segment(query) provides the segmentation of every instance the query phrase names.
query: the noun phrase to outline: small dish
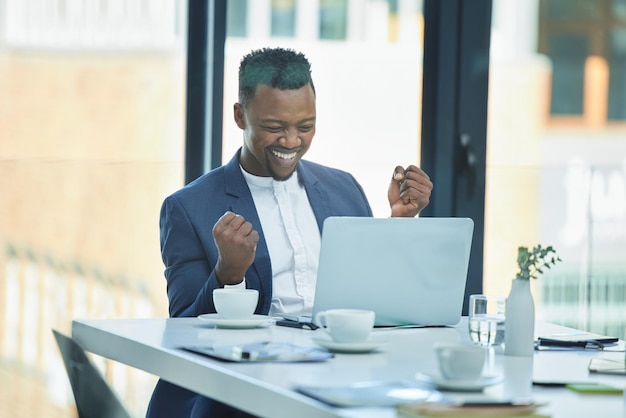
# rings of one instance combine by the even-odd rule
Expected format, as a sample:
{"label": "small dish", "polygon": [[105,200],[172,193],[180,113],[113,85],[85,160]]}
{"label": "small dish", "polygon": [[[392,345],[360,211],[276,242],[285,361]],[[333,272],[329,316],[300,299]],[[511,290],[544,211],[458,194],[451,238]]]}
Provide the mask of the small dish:
{"label": "small dish", "polygon": [[334,342],[329,336],[324,333],[320,333],[317,335],[312,337],[312,340],[317,344],[333,352],[340,353],[367,353],[378,349],[385,345],[388,341],[372,336],[367,341],[361,342],[350,343],[342,342]]}
{"label": "small dish", "polygon": [[439,375],[434,375],[422,373],[418,373],[415,378],[421,382],[437,388],[443,390],[471,392],[476,392],[481,391],[487,387],[498,383],[502,381],[502,376],[488,375],[482,376],[475,380],[452,380],[446,379]]}
{"label": "small dish", "polygon": [[216,312],[212,314],[203,314],[198,316],[199,319],[214,325],[219,328],[242,329],[248,329],[255,328],[269,324],[271,319],[269,316],[263,315],[254,315],[249,319],[225,319],[220,317]]}

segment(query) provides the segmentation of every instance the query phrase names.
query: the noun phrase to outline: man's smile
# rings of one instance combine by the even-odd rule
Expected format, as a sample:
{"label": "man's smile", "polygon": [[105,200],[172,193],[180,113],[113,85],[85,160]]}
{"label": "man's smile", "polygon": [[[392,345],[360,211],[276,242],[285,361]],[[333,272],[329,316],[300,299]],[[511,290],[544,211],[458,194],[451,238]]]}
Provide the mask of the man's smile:
{"label": "man's smile", "polygon": [[282,152],[274,149],[270,149],[269,151],[273,161],[278,165],[282,167],[288,168],[293,167],[297,159],[300,149],[294,151],[294,150],[287,152]]}
{"label": "man's smile", "polygon": [[290,160],[294,159],[296,157],[297,153],[297,152],[284,153],[274,150],[270,150],[275,156],[281,159]]}

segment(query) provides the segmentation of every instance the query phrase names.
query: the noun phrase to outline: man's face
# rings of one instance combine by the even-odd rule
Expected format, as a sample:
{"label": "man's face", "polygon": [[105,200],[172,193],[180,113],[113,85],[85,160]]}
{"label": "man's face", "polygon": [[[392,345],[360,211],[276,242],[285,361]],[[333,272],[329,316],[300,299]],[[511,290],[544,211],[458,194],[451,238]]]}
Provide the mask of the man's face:
{"label": "man's face", "polygon": [[316,111],[315,95],[309,84],[296,90],[282,90],[264,85],[257,86],[255,96],[245,109],[238,102],[234,106],[234,115],[236,123],[243,131],[244,138],[240,161],[243,168],[248,172],[254,175],[266,177],[270,176],[277,180],[286,180],[293,174],[299,161],[309,148],[315,133]]}

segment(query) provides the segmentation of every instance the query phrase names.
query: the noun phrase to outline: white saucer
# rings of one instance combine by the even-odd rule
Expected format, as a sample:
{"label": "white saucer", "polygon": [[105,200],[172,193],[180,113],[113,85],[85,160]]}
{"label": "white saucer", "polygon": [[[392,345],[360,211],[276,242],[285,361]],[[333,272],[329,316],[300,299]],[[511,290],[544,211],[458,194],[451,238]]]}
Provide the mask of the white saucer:
{"label": "white saucer", "polygon": [[481,391],[487,387],[498,383],[502,381],[502,376],[486,375],[474,380],[448,380],[439,375],[433,375],[422,373],[418,373],[415,378],[421,382],[436,387],[441,390],[462,391],[470,392],[471,391]]}
{"label": "white saucer", "polygon": [[222,318],[216,313],[212,314],[203,314],[198,316],[198,318],[220,328],[243,329],[247,329],[254,328],[266,325],[270,323],[270,317],[263,315],[254,315],[249,319],[226,319]]}
{"label": "white saucer", "polygon": [[371,336],[367,341],[355,343],[335,342],[329,336],[324,333],[320,333],[320,334],[313,336],[312,339],[315,343],[333,352],[342,353],[367,353],[375,350],[381,347],[387,343],[387,341]]}

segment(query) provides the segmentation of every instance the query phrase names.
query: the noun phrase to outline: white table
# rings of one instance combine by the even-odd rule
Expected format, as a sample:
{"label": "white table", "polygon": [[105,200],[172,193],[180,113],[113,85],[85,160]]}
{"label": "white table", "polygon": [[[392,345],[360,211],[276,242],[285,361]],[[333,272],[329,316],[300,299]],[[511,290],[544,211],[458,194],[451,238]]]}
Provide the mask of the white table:
{"label": "white table", "polygon": [[[196,318],[162,319],[74,320],[72,328],[73,338],[88,351],[159,376],[171,382],[260,416],[277,418],[284,417],[396,417],[395,408],[335,408],[294,391],[295,384],[320,384],[339,385],[364,381],[413,379],[417,372],[436,373],[436,365],[432,346],[435,341],[468,341],[466,317],[455,327],[382,330],[374,330],[378,334],[383,334],[388,343],[380,351],[368,354],[337,354],[333,359],[318,363],[227,363],[176,348],[185,345],[209,345],[215,343],[241,343],[264,340],[280,340],[302,345],[316,346],[311,339],[313,331],[274,326],[247,330],[217,329]],[[625,354],[594,351],[558,352],[536,352],[532,360],[507,357],[496,350],[487,367],[493,372],[502,373],[507,370],[504,383],[488,388],[488,393],[501,394],[508,387],[520,384],[524,377],[512,374],[527,372],[527,379],[531,378],[529,371],[533,370],[533,379],[537,381],[600,381],[622,386],[626,383],[626,377],[589,374],[587,368],[590,359],[599,356],[623,359]],[[559,387],[532,386],[532,397],[549,402],[540,411],[557,418],[587,417],[591,416],[620,417],[625,416],[624,399],[621,395],[584,395]],[[545,335],[569,329],[539,322],[536,328],[537,335]],[[518,367],[513,373],[511,367]]]}

